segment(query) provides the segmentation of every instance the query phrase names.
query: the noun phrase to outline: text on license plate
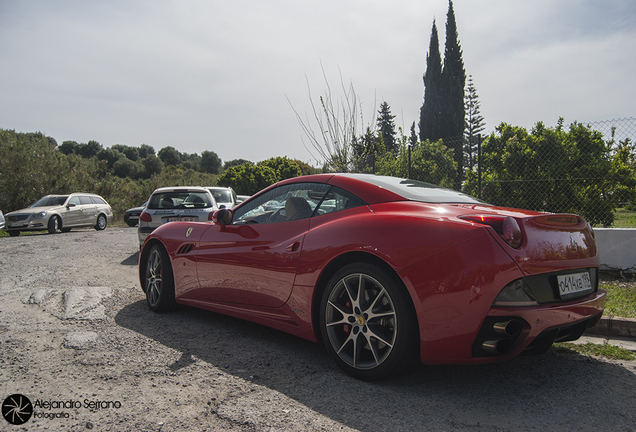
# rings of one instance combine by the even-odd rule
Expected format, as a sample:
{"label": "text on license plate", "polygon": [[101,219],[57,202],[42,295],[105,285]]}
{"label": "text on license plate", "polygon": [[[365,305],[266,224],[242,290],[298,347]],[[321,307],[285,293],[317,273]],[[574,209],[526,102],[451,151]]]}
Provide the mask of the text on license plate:
{"label": "text on license plate", "polygon": [[172,218],[167,218],[166,217],[165,222],[186,221],[189,222],[193,222],[197,221],[198,218],[194,217],[176,217]]}
{"label": "text on license plate", "polygon": [[565,275],[558,275],[557,277],[559,292],[561,298],[573,294],[593,289],[592,288],[590,277],[588,272],[584,272],[580,273],[577,273]]}

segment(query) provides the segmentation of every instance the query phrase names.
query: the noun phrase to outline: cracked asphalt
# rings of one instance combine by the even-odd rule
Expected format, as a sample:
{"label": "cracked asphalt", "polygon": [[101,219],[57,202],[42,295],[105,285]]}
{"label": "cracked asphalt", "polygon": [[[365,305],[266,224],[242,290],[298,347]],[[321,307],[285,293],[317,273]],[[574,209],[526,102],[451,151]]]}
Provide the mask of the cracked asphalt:
{"label": "cracked asphalt", "polygon": [[358,381],[341,373],[322,346],[255,324],[186,306],[165,315],[149,312],[137,280],[137,236],[134,228],[109,227],[104,231],[81,229],[62,234],[0,238],[0,401],[16,393],[27,397],[34,406],[31,419],[19,426],[0,418],[0,430],[133,431],[207,430],[212,431],[457,431],[635,431],[636,423],[636,361],[613,361],[553,350],[542,356],[518,358],[505,363],[471,366],[421,366],[409,374],[385,381],[370,383]]}

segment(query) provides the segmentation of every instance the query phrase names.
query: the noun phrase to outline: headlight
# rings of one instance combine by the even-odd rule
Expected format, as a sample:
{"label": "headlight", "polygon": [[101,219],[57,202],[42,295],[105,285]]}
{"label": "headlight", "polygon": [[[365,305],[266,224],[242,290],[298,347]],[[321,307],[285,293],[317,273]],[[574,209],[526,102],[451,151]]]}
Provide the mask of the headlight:
{"label": "headlight", "polygon": [[524,287],[523,279],[518,279],[506,285],[498,295],[493,303],[493,306],[516,307],[537,306],[538,302],[533,297]]}
{"label": "headlight", "polygon": [[41,219],[46,217],[47,213],[46,211],[42,211],[44,212],[36,213],[32,214],[31,219]]}

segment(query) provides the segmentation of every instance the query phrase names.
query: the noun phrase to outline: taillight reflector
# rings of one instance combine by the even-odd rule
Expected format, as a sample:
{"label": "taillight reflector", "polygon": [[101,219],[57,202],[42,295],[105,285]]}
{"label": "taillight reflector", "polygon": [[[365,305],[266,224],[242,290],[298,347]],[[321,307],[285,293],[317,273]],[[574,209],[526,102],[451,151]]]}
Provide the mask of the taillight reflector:
{"label": "taillight reflector", "polygon": [[152,216],[148,213],[144,211],[140,215],[140,220],[146,222],[151,222],[152,220]]}

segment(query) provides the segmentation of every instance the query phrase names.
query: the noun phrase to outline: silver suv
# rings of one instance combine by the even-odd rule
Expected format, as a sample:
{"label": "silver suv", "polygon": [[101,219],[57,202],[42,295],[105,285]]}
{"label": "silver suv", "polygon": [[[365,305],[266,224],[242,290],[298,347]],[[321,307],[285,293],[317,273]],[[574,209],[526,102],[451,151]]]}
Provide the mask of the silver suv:
{"label": "silver suv", "polygon": [[153,230],[165,223],[176,221],[187,221],[191,222],[212,220],[212,213],[219,209],[214,198],[208,189],[202,187],[183,186],[179,187],[168,187],[156,189],[152,194],[139,218],[138,236],[140,247]]}
{"label": "silver suv", "polygon": [[104,230],[108,223],[112,222],[113,215],[111,207],[101,196],[87,193],[73,193],[66,195],[48,195],[42,198],[27,208],[5,214],[5,230],[12,236],[17,236],[23,231],[48,230],[49,233],[68,232],[70,228],[92,226],[97,230]]}

